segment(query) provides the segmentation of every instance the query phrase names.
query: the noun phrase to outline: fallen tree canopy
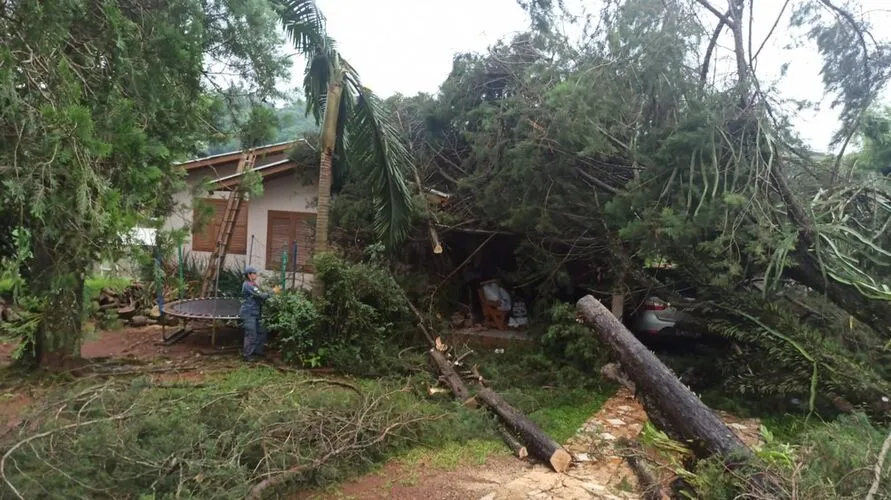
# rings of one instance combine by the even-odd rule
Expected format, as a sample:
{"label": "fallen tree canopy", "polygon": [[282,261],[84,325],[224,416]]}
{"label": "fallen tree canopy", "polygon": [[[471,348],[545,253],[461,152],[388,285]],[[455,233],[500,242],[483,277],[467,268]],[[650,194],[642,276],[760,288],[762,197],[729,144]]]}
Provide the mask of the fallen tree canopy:
{"label": "fallen tree canopy", "polygon": [[[873,404],[891,365],[891,358],[879,355],[891,339],[891,181],[874,170],[860,168],[859,157],[842,147],[859,134],[857,115],[872,106],[891,73],[888,38],[874,37],[868,19],[840,6],[843,17],[820,1],[792,0],[790,29],[815,45],[824,58],[824,84],[844,113],[834,156],[807,147],[781,97],[759,80],[754,67],[764,55],[745,39],[750,27],[758,32],[766,21],[739,1],[733,18],[717,15],[700,1],[625,0],[607,3],[595,17],[600,29],[574,44],[550,29],[561,18],[538,2],[529,2],[541,24],[480,54],[461,54],[437,96],[395,97],[389,100],[418,166],[418,183],[443,194],[419,219],[413,235],[420,263],[435,284],[463,266],[463,257],[451,256],[457,235],[521,235],[514,251],[516,266],[504,278],[534,290],[540,303],[570,297],[573,301],[589,290],[626,296],[625,311],[637,310],[641,301],[631,303],[632,291],[649,290],[652,283],[637,277],[641,268],[666,261],[700,292],[700,302],[719,301],[756,279],[764,282],[761,290],[746,297],[750,317],[768,315],[789,284],[821,297],[844,314],[843,321],[824,320],[782,333],[817,361],[819,389],[832,389],[856,404]],[[769,379],[765,385],[795,397],[813,394],[814,362],[803,363],[788,350],[791,344],[738,314],[736,329],[708,330],[709,335],[750,338],[755,346],[732,368],[754,367],[752,377]],[[340,204],[340,221],[352,220],[344,235],[362,234],[367,203]],[[825,375],[850,360],[869,387]],[[444,252],[431,258],[429,224],[435,224]],[[719,47],[728,47],[732,66],[724,69]],[[770,369],[789,369],[778,378]],[[840,61],[858,61],[842,70]]]}

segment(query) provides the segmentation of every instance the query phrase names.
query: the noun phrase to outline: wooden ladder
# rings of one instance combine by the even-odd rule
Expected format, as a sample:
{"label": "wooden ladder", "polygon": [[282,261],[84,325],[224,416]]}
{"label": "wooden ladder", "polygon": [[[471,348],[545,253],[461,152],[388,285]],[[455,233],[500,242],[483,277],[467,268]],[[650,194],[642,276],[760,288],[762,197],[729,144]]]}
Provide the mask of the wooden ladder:
{"label": "wooden ladder", "polygon": [[[228,200],[217,235],[214,250],[209,260],[203,281],[200,296],[207,297],[209,292],[213,289],[224,262],[227,250],[243,200],[243,193],[241,187],[244,178],[243,174],[238,183],[229,194]],[[246,153],[242,153],[241,157],[236,169],[236,174],[240,176],[244,172],[253,169],[256,161],[256,156],[252,148]]]}

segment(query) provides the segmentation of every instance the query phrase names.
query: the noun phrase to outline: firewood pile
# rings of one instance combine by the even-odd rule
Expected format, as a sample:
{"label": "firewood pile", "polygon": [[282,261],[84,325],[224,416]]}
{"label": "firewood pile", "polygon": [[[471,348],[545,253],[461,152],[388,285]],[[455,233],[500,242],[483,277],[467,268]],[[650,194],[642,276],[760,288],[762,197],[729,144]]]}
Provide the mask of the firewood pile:
{"label": "firewood pile", "polygon": [[[118,319],[127,325],[137,327],[156,324],[160,315],[156,312],[158,307],[154,302],[153,294],[147,286],[140,282],[134,282],[122,290],[114,290],[106,288],[101,290],[97,297],[93,299],[94,310],[99,314],[110,312],[115,313]],[[173,294],[166,290],[164,295],[171,295],[164,300],[173,300]]]}
{"label": "firewood pile", "polygon": [[11,323],[16,323],[21,320],[21,316],[18,312],[13,305],[9,304],[0,296],[0,322]]}

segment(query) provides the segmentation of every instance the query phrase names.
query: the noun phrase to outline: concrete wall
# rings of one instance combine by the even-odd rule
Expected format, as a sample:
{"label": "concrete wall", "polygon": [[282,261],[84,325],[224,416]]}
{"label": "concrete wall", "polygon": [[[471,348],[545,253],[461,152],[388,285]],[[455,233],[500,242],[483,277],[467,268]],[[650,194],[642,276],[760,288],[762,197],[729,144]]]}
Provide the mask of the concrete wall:
{"label": "concrete wall", "polygon": [[[279,283],[281,275],[279,271],[266,271],[266,247],[268,216],[268,210],[275,210],[312,213],[316,213],[317,191],[316,182],[307,185],[307,176],[300,172],[299,167],[297,172],[289,173],[265,180],[262,195],[250,197],[247,207],[247,250],[245,255],[227,255],[225,265],[243,267],[249,264],[259,269],[267,284]],[[176,206],[173,214],[165,223],[165,229],[178,229],[190,227],[192,222],[192,196],[190,192],[184,191],[174,195]],[[308,286],[313,276],[299,272],[295,277],[287,272],[287,281],[289,285],[294,281],[298,285]],[[210,257],[210,252],[191,252],[191,235],[184,244],[184,251],[190,253],[193,258],[206,259]],[[190,174],[186,182],[191,186],[200,183],[201,179],[209,175],[208,168],[203,171]],[[214,198],[226,198],[227,192],[216,192],[207,197]]]}

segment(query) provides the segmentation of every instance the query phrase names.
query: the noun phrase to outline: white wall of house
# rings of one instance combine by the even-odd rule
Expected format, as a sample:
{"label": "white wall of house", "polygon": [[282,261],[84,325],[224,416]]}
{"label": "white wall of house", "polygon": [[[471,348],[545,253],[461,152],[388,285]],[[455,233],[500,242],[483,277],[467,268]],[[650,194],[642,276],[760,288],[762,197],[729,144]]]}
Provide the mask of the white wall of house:
{"label": "white wall of house", "polygon": [[[259,269],[268,284],[280,281],[281,272],[266,270],[268,211],[272,210],[311,213],[316,213],[317,188],[316,183],[306,184],[306,177],[298,171],[264,180],[262,195],[251,196],[247,205],[247,249],[244,255],[227,254],[225,263],[226,267],[250,265]],[[192,206],[192,194],[188,191],[181,191],[174,196],[176,207],[173,214],[165,223],[165,229],[179,229],[191,226],[193,213]],[[313,276],[304,273],[288,274],[287,279],[289,286],[292,282],[298,286],[308,286]],[[210,258],[210,252],[191,252],[191,233],[184,245],[184,251],[189,252],[194,258],[205,259]],[[186,182],[191,186],[197,184],[210,173],[206,168],[201,172],[191,174]],[[208,198],[225,198],[229,195],[225,192],[215,192]]]}

